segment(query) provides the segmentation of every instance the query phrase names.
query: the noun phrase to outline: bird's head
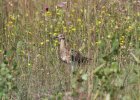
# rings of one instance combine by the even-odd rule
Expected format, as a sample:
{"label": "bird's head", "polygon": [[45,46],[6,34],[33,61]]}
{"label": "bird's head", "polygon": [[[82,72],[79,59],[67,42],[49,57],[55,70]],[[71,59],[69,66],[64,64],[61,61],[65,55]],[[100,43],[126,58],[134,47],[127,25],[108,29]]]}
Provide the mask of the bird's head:
{"label": "bird's head", "polygon": [[63,34],[59,34],[59,35],[54,38],[57,38],[59,40],[65,39],[64,35]]}

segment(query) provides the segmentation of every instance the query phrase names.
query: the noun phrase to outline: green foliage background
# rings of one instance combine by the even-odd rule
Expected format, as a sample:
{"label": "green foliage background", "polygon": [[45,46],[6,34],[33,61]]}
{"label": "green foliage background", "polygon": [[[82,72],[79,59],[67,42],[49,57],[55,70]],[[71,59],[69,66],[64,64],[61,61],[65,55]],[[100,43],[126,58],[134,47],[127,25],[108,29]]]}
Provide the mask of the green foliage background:
{"label": "green foliage background", "polygon": [[[84,96],[91,100],[95,99],[101,100],[109,97],[113,100],[136,100],[140,99],[139,95],[140,93],[140,66],[139,68],[140,60],[139,61],[140,53],[140,0],[66,0],[67,3],[61,0],[1,0],[0,3],[0,98],[3,100],[7,99],[10,100],[35,100],[39,98],[40,100],[57,99],[63,99],[68,91],[73,93],[70,97],[80,98],[80,93]],[[70,65],[65,64],[60,61],[58,55],[58,41],[53,39],[53,37],[63,32],[68,42],[71,47],[86,56],[93,59],[91,63],[86,66],[88,72],[83,72],[82,67],[78,73],[80,73],[73,78],[81,77],[84,81],[82,84],[82,92],[79,93],[79,97],[75,96],[74,91],[77,91],[78,83],[75,81],[71,83],[69,82],[70,78]],[[64,3],[62,8],[58,4],[62,2]],[[47,4],[49,11],[44,11]],[[71,85],[75,87],[73,90],[70,89]]]}

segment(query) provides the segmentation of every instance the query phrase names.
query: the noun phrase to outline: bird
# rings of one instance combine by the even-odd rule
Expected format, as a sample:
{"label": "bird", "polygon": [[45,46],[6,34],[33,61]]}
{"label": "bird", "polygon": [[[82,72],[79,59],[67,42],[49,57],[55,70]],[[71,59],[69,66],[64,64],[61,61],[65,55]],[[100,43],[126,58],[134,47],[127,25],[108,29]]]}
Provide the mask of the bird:
{"label": "bird", "polygon": [[[71,66],[70,68],[71,68],[69,72],[70,72],[70,81],[69,80],[70,84],[73,84],[74,81],[75,84],[77,84],[78,87],[77,88],[79,88],[80,86],[82,86],[82,82],[85,81],[82,79],[82,74],[81,74],[81,71],[82,71],[82,73],[85,71],[85,72],[87,72],[87,67],[84,67],[86,63],[87,64],[90,60],[93,60],[92,59],[84,56],[79,51],[73,50],[68,44],[63,33],[56,36],[55,38],[57,38],[59,42],[59,51],[58,51],[58,56],[59,56],[60,60]],[[71,86],[71,89],[75,88],[72,85],[70,85]],[[82,68],[84,71],[81,70]],[[80,71],[79,68],[80,68]],[[76,79],[76,80],[75,80]],[[80,84],[81,84],[81,85]]]}
{"label": "bird", "polygon": [[87,63],[91,60],[93,59],[84,56],[78,51],[71,49],[73,48],[68,47],[68,43],[66,42],[64,34],[59,34],[59,35],[54,38],[57,38],[59,42],[59,57],[61,60],[62,61],[68,64],[72,64],[72,62],[77,63],[79,65]]}

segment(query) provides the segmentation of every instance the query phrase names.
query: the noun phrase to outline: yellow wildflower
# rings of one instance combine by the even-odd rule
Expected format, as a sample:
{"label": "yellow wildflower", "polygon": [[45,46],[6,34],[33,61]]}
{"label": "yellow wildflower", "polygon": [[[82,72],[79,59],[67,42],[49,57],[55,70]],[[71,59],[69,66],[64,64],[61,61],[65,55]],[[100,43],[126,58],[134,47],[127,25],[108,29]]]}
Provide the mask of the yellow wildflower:
{"label": "yellow wildflower", "polygon": [[51,35],[53,33],[50,32],[49,34]]}
{"label": "yellow wildflower", "polygon": [[75,12],[74,8],[73,10],[72,8],[72,12]]}
{"label": "yellow wildflower", "polygon": [[39,43],[42,45],[45,43],[43,42]]}
{"label": "yellow wildflower", "polygon": [[138,11],[137,16],[140,16],[140,12],[139,13]]}
{"label": "yellow wildflower", "polygon": [[134,28],[131,26],[129,26],[128,29],[131,30]]}
{"label": "yellow wildflower", "polygon": [[67,32],[67,29],[64,25],[63,30],[65,32]]}
{"label": "yellow wildflower", "polygon": [[138,39],[140,42],[140,37]]}
{"label": "yellow wildflower", "polygon": [[111,37],[111,35],[109,35],[106,37],[110,39]]}
{"label": "yellow wildflower", "polygon": [[45,14],[45,16],[51,16],[53,14],[49,11],[48,10]]}
{"label": "yellow wildflower", "polygon": [[36,15],[40,14],[38,13],[40,12],[35,12]]}
{"label": "yellow wildflower", "polygon": [[46,42],[49,42],[48,38],[47,40],[46,38]]}
{"label": "yellow wildflower", "polygon": [[75,29],[73,26],[72,31],[76,31],[76,27]]}
{"label": "yellow wildflower", "polygon": [[96,42],[97,45],[101,44],[101,40],[100,40]]}
{"label": "yellow wildflower", "polygon": [[79,17],[77,20],[77,22],[81,22],[82,21]]}
{"label": "yellow wildflower", "polygon": [[24,15],[27,17],[30,15],[27,13]]}
{"label": "yellow wildflower", "polygon": [[101,23],[100,19],[99,21],[98,19],[96,22],[96,25],[100,25]]}
{"label": "yellow wildflower", "polygon": [[16,19],[14,15],[11,15],[9,16],[11,20],[15,21],[15,19]]}
{"label": "yellow wildflower", "polygon": [[83,9],[80,9],[81,12],[83,12]]}
{"label": "yellow wildflower", "polygon": [[127,26],[129,27],[125,30],[128,32],[132,31],[133,30],[133,26],[131,25],[132,26]]}
{"label": "yellow wildflower", "polygon": [[54,33],[53,36],[56,36],[57,34],[58,33]]}

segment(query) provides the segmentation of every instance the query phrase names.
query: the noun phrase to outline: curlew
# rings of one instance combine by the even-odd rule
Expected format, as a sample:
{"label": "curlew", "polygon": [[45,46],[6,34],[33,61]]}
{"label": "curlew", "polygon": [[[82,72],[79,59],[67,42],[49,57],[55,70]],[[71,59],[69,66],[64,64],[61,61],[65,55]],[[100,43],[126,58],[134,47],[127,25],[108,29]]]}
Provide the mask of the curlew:
{"label": "curlew", "polygon": [[62,61],[68,64],[76,63],[76,64],[80,65],[88,63],[91,59],[84,56],[79,52],[72,49],[68,47],[67,42],[66,44],[65,36],[63,34],[60,34],[54,38],[57,38],[59,41],[59,45],[60,43],[59,48],[59,57],[61,60]]}

